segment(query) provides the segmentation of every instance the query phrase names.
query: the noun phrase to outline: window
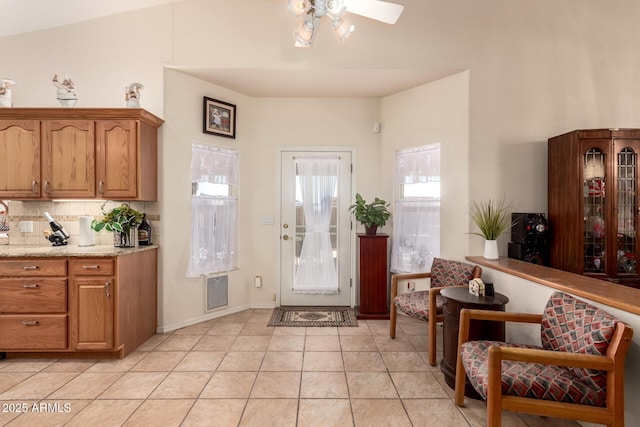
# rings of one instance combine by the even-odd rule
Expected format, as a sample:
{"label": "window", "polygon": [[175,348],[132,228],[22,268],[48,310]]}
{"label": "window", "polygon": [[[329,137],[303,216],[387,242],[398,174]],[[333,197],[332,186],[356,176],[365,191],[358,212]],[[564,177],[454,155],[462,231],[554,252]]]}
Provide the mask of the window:
{"label": "window", "polygon": [[233,269],[236,264],[236,229],[237,207],[238,159],[237,151],[219,148],[197,143],[192,143],[192,206],[191,251],[187,277],[195,277]]}
{"label": "window", "polygon": [[439,256],[440,246],[440,143],[426,146],[418,147],[397,152],[395,164],[395,183],[397,194],[395,205],[391,261],[391,272],[410,273],[429,271],[433,258]]}

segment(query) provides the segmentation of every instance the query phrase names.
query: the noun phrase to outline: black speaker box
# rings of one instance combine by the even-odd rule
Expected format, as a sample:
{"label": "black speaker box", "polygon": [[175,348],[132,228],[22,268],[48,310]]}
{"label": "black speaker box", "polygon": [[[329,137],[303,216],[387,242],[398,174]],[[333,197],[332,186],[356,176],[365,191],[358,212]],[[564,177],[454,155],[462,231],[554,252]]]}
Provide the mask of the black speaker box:
{"label": "black speaker box", "polygon": [[510,242],[508,245],[508,257],[511,258],[516,259],[535,264],[544,265],[549,265],[546,248],[542,247],[525,245],[525,244]]}
{"label": "black speaker box", "polygon": [[543,213],[513,213],[512,218],[511,241],[508,245],[508,257],[536,264],[545,265],[549,265],[548,240],[549,242],[549,228],[548,223]]}
{"label": "black speaker box", "polygon": [[512,218],[511,241],[515,243],[541,245],[546,246],[548,238],[549,230],[548,223],[543,213],[513,213]]}

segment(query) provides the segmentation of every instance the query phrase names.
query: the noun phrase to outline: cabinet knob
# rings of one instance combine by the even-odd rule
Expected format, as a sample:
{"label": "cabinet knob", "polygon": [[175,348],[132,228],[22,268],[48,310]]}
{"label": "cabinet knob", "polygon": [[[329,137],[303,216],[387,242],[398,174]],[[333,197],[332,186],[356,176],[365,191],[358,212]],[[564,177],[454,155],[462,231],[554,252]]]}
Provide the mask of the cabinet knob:
{"label": "cabinet knob", "polygon": [[110,294],[109,287],[110,289],[110,282],[106,282],[104,286],[105,290],[105,294],[107,298],[110,298],[111,295]]}
{"label": "cabinet knob", "polygon": [[104,193],[104,181],[99,181],[99,193],[102,194]]}
{"label": "cabinet knob", "polygon": [[49,194],[49,181],[45,181],[44,184],[44,194]]}
{"label": "cabinet knob", "polygon": [[32,181],[32,192],[33,194],[37,194],[37,191],[38,181],[34,181],[36,180]]}

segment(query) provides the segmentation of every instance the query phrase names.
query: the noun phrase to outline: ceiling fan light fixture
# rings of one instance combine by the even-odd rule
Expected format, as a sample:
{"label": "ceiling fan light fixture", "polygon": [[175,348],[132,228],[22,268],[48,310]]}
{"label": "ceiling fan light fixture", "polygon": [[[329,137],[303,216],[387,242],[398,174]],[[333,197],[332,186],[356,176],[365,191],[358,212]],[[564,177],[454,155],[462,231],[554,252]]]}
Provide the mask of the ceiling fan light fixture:
{"label": "ceiling fan light fixture", "polygon": [[307,12],[310,8],[310,4],[308,0],[288,0],[288,7],[289,13],[297,17],[301,16]]}
{"label": "ceiling fan light fixture", "polygon": [[302,24],[296,33],[294,34],[295,38],[295,47],[310,47],[314,36],[315,28],[315,21],[312,14],[307,14]]}
{"label": "ceiling fan light fixture", "polygon": [[328,0],[326,4],[326,9],[328,14],[334,19],[340,18],[347,8],[345,4],[344,0]]}
{"label": "ceiling fan light fixture", "polygon": [[320,19],[326,15],[332,20],[332,24],[340,41],[344,41],[355,31],[355,26],[346,20],[342,19],[343,14],[347,12],[390,24],[394,24],[404,9],[404,6],[382,0],[288,0],[288,8],[290,13],[298,17],[304,15],[304,23],[295,34],[295,47],[310,47],[315,36],[315,30]]}
{"label": "ceiling fan light fixture", "polygon": [[355,29],[355,26],[348,21],[344,19],[339,18],[333,20],[333,26],[336,33],[340,41],[343,42],[351,36]]}

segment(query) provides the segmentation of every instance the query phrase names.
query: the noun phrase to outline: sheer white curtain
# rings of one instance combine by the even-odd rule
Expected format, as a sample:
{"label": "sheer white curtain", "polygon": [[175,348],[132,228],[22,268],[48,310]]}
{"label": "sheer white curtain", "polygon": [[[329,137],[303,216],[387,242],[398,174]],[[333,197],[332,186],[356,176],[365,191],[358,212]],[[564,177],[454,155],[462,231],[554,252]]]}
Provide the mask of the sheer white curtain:
{"label": "sheer white curtain", "polygon": [[395,183],[400,195],[397,199],[395,205],[391,261],[391,271],[395,272],[410,273],[429,271],[434,257],[440,256],[440,144],[430,145],[396,152],[395,177]]}
{"label": "sheer white curtain", "polygon": [[236,233],[237,199],[234,193],[238,182],[238,155],[236,151],[223,149],[202,144],[192,143],[192,211],[190,260],[187,273],[187,277],[196,277],[222,271],[229,271],[234,268],[236,261]]}
{"label": "sheer white curtain", "polygon": [[334,294],[338,292],[338,283],[337,274],[330,237],[330,224],[333,198],[336,191],[337,185],[339,158],[308,158],[296,158],[295,162],[301,189],[305,226],[305,231],[300,258],[293,284],[293,291],[297,293],[318,294]]}

